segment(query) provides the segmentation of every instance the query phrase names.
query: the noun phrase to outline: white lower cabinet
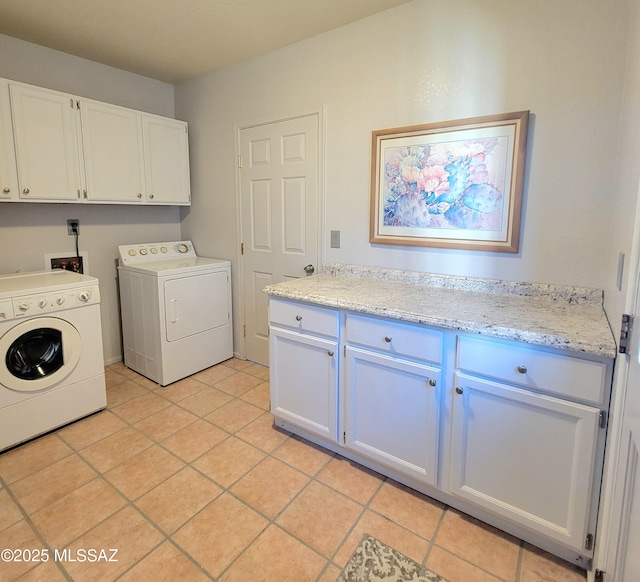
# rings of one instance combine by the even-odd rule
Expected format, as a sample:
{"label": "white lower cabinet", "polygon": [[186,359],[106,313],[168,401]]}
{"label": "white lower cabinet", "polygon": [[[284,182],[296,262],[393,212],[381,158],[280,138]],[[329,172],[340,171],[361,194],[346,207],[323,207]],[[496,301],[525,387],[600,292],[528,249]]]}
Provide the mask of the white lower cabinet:
{"label": "white lower cabinet", "polygon": [[599,501],[613,360],[451,331],[348,312],[317,307],[313,304],[270,298],[270,378],[273,416],[282,426],[341,453],[409,485],[553,553],[588,568],[593,551]]}
{"label": "white lower cabinet", "polygon": [[271,300],[270,305],[270,383],[271,413],[279,420],[314,435],[335,443],[338,437],[338,376],[339,370],[338,311],[281,301]]}
{"label": "white lower cabinet", "polygon": [[588,524],[600,415],[600,409],[457,373],[454,384],[451,465],[451,493],[576,549],[583,550],[587,544]]}
{"label": "white lower cabinet", "polygon": [[435,485],[437,466],[440,370],[434,367],[348,346],[346,350],[344,402],[344,442],[345,446],[373,460],[409,476],[430,484]]}

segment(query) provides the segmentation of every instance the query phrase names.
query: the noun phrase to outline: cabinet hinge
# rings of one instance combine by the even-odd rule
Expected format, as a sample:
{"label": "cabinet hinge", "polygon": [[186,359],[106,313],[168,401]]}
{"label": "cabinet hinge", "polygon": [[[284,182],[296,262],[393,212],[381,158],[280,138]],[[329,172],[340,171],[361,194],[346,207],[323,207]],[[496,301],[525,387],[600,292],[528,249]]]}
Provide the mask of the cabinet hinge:
{"label": "cabinet hinge", "polygon": [[601,410],[599,414],[599,427],[601,428],[605,428],[607,423],[607,411],[605,410]]}
{"label": "cabinet hinge", "polygon": [[596,569],[594,573],[594,576],[595,582],[604,582],[606,573],[602,570]]}
{"label": "cabinet hinge", "polygon": [[586,537],[585,542],[585,546],[584,546],[586,550],[591,550],[593,547],[593,534],[588,534]]}
{"label": "cabinet hinge", "polygon": [[80,110],[80,104],[79,100],[76,100],[76,109]]}
{"label": "cabinet hinge", "polygon": [[246,325],[243,325],[243,337],[247,338],[246,337]]}
{"label": "cabinet hinge", "polygon": [[242,168],[243,160],[242,156],[240,154],[238,157],[238,168],[240,169]]}
{"label": "cabinet hinge", "polygon": [[241,255],[244,255],[244,244],[242,241],[240,245],[241,247]]}
{"label": "cabinet hinge", "polygon": [[73,98],[70,98],[70,106],[73,110],[74,108],[74,102]]}
{"label": "cabinet hinge", "polygon": [[618,351],[622,354],[627,353],[629,337],[629,335],[633,319],[631,315],[627,314],[623,314],[622,319],[620,335],[619,342],[619,347]]}
{"label": "cabinet hinge", "polygon": [[343,434],[343,444],[346,444],[346,431],[344,431]]}

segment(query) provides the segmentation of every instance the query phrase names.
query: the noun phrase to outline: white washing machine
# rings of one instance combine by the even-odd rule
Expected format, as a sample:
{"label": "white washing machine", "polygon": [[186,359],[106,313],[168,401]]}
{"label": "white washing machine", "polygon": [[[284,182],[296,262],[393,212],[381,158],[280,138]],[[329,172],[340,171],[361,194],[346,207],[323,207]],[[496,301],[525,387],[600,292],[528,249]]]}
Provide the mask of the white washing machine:
{"label": "white washing machine", "polygon": [[0,451],[106,407],[106,396],[98,279],[64,270],[0,275]]}
{"label": "white washing machine", "polygon": [[163,386],[167,385],[233,357],[231,276],[230,261],[197,256],[190,241],[170,242],[119,246],[119,282],[125,365]]}

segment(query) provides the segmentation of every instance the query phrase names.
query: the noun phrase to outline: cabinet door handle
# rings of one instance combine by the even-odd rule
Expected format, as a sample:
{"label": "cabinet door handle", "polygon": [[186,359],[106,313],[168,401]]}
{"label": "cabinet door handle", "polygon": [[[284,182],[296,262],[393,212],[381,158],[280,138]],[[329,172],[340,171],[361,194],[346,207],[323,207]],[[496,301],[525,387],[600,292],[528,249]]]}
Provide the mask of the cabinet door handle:
{"label": "cabinet door handle", "polygon": [[334,356],[334,351],[332,350],[328,350],[327,354],[331,357]]}
{"label": "cabinet door handle", "polygon": [[459,386],[455,388],[455,390],[457,394],[463,394],[463,388]]}
{"label": "cabinet door handle", "polygon": [[428,385],[432,387],[434,387],[438,384],[437,383],[436,379],[432,378],[431,377],[428,381]]}
{"label": "cabinet door handle", "polygon": [[526,374],[528,370],[526,365],[520,365],[517,367],[517,371],[522,374]]}
{"label": "cabinet door handle", "polygon": [[390,343],[392,340],[393,339],[389,336],[385,336],[384,339],[385,342]]}
{"label": "cabinet door handle", "polygon": [[302,316],[301,315],[297,315],[295,319],[297,320],[295,321],[299,321],[298,322],[302,320]]}

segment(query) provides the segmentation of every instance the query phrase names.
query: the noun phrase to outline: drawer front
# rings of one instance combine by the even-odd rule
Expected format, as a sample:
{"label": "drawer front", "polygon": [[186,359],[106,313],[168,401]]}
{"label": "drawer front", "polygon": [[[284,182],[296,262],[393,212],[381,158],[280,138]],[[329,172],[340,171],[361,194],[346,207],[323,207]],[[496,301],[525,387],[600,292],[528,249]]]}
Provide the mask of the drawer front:
{"label": "drawer front", "polygon": [[346,319],[346,339],[348,343],[369,347],[384,353],[417,359],[435,363],[441,363],[442,357],[443,333],[438,331],[422,326],[375,318],[348,313]]}
{"label": "drawer front", "polygon": [[310,305],[304,303],[274,299],[270,299],[269,306],[269,315],[271,324],[285,327],[302,332],[317,334],[333,338],[339,337],[339,312],[332,309]]}
{"label": "drawer front", "polygon": [[509,344],[471,337],[458,336],[457,368],[468,372],[547,392],[553,393],[574,399],[593,403],[599,405],[604,399],[604,390],[607,371],[607,367],[604,363],[580,359],[513,344]]}

